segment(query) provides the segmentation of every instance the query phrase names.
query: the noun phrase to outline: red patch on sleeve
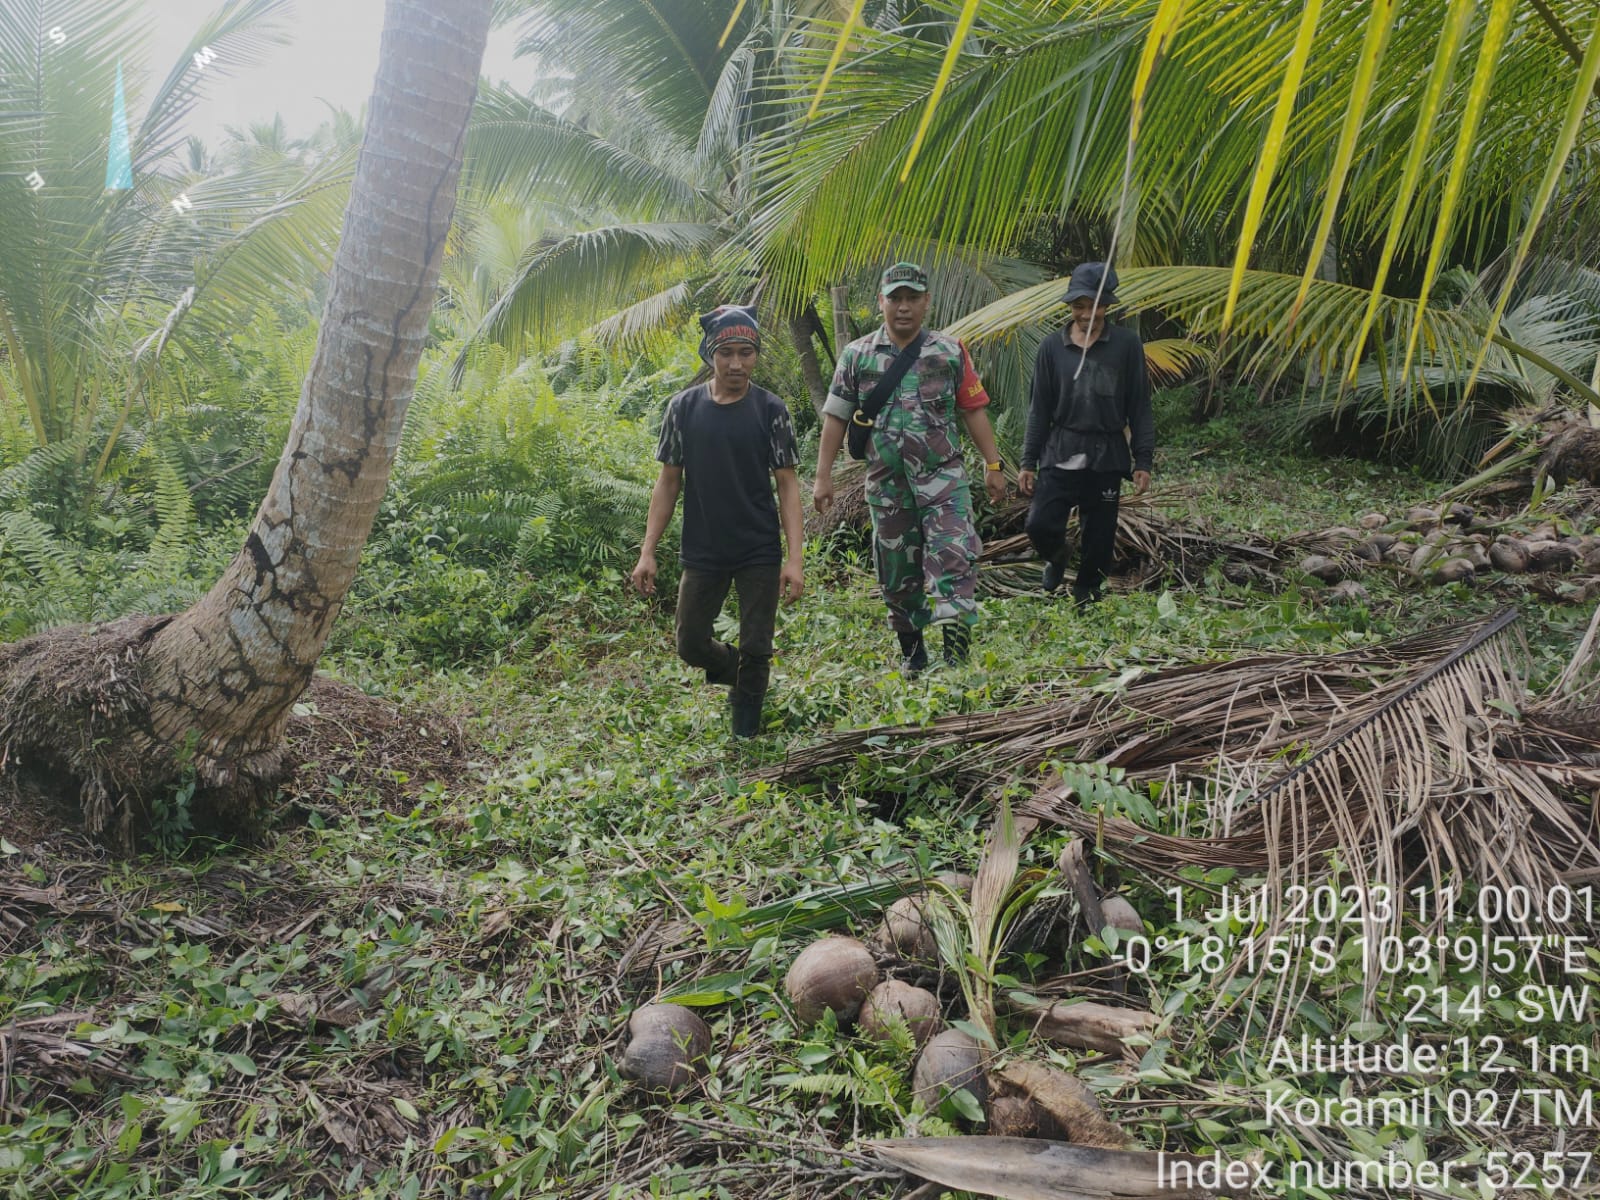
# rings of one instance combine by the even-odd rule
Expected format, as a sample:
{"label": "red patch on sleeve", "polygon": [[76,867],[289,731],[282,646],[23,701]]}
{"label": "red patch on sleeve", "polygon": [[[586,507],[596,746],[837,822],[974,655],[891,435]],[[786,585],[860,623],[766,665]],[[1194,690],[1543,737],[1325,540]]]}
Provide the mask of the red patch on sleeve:
{"label": "red patch on sleeve", "polygon": [[968,411],[983,408],[989,405],[990,399],[981,380],[977,375],[964,344],[961,347],[962,372],[957,392],[956,404],[959,410]]}

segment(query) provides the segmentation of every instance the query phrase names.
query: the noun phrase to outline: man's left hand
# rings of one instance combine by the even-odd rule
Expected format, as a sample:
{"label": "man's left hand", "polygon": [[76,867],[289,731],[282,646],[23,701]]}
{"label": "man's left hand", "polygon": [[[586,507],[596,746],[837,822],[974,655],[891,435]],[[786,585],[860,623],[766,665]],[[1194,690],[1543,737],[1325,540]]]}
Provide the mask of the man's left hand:
{"label": "man's left hand", "polygon": [[1005,500],[1007,493],[1007,485],[1003,471],[985,470],[985,488],[988,499],[992,506],[998,506]]}
{"label": "man's left hand", "polygon": [[1136,496],[1145,494],[1151,487],[1151,472],[1142,470],[1137,470],[1133,472],[1134,494]]}
{"label": "man's left hand", "polygon": [[802,566],[798,563],[786,563],[780,573],[780,592],[786,603],[792,604],[799,600],[803,594],[804,587]]}

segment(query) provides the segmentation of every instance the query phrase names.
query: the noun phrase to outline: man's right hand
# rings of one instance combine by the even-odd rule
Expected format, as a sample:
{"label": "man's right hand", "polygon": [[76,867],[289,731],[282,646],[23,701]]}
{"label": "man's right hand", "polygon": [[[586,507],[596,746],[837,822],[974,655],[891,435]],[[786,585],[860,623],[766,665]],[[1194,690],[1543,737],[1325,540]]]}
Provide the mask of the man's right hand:
{"label": "man's right hand", "polygon": [[819,474],[813,484],[813,499],[815,509],[820,513],[827,513],[832,506],[834,501],[834,487],[831,478]]}
{"label": "man's right hand", "polygon": [[657,563],[654,554],[642,552],[638,561],[630,576],[633,587],[640,594],[645,596],[654,595],[657,570]]}
{"label": "man's right hand", "polygon": [[1019,470],[1017,478],[1018,491],[1022,496],[1031,497],[1034,491],[1036,479],[1036,471],[1027,469]]}

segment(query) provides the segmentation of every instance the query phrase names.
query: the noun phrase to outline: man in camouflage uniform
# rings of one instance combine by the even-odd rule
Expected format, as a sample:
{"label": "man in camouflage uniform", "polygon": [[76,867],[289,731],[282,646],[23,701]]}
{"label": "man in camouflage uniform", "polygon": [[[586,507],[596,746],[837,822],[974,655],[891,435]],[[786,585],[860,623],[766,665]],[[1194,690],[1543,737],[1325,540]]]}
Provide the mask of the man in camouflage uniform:
{"label": "man in camouflage uniform", "polygon": [[[961,343],[942,332],[927,331],[915,361],[877,414],[867,448],[866,496],[874,530],[874,559],[891,626],[899,638],[903,670],[912,675],[928,666],[923,630],[934,623],[944,625],[944,658],[952,665],[964,661],[978,613],[975,595],[976,563],[982,547],[972,519],[971,499],[956,426],[958,415],[986,461],[985,487],[992,504],[1004,499],[1006,486],[993,433],[985,411],[989,399]],[[833,502],[832,467],[846,436],[848,422],[900,353],[922,334],[930,303],[926,273],[914,263],[897,263],[881,275],[879,304],[885,323],[876,332],[849,344],[841,352],[827,402],[813,493],[817,510],[826,511]]]}

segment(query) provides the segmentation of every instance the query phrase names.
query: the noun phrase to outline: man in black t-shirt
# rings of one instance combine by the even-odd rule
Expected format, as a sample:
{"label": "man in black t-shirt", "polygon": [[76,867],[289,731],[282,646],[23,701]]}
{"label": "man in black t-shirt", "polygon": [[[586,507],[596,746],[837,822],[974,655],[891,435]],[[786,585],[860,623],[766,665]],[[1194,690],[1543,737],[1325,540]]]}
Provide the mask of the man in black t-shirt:
{"label": "man in black t-shirt", "polygon": [[1149,490],[1154,449],[1155,431],[1143,344],[1133,328],[1106,323],[1107,309],[1116,304],[1117,274],[1107,263],[1088,262],[1074,268],[1065,298],[1072,318],[1061,332],[1045,338],[1037,353],[1017,488],[1032,499],[1024,530],[1044,562],[1043,590],[1053,593],[1063,580],[1068,554],[1064,532],[1072,508],[1078,508],[1081,545],[1080,563],[1071,594],[1080,607],[1098,599],[1102,582],[1112,562],[1122,480],[1132,479],[1136,496]]}
{"label": "man in black t-shirt", "polygon": [[[640,558],[630,578],[640,594],[654,594],[657,569],[655,552],[682,491],[684,502],[676,641],[678,654],[686,663],[705,670],[707,682],[731,686],[731,730],[737,738],[757,735],[768,682],[778,597],[792,604],[803,593],[803,540],[799,488],[795,467],[799,453],[791,419],[782,399],[750,381],[759,353],[760,333],[753,308],[723,306],[702,317],[701,357],[712,367],[712,381],[681,391],[670,399],[662,424],[657,457],[662,466],[653,490]],[[740,629],[737,648],[714,639],[713,628],[731,587],[739,595]]]}

